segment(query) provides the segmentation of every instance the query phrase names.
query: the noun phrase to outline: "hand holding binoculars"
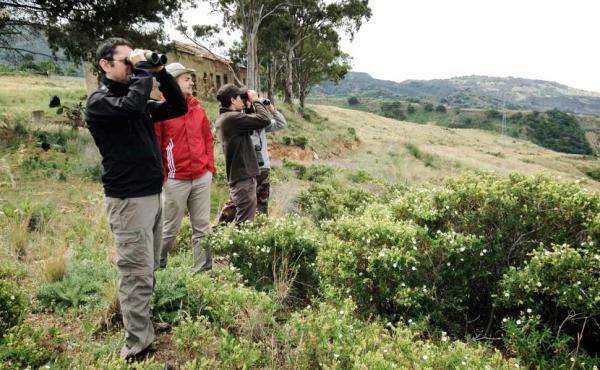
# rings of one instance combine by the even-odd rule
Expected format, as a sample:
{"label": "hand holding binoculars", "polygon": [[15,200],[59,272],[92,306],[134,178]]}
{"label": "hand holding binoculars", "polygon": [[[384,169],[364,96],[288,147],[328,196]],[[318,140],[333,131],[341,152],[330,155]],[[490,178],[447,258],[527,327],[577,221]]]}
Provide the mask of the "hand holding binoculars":
{"label": "hand holding binoculars", "polygon": [[131,52],[127,58],[128,61],[133,65],[141,61],[145,60],[149,63],[154,67],[162,66],[167,64],[167,56],[164,54],[160,54],[152,51],[139,49],[136,49]]}

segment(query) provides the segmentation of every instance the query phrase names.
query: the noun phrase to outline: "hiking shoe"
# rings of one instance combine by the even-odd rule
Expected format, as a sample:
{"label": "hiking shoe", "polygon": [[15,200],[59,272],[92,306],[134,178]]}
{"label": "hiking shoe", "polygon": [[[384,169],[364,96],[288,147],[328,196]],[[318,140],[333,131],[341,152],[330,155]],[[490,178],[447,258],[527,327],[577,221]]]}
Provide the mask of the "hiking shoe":
{"label": "hiking shoe", "polygon": [[156,333],[166,333],[171,331],[172,330],[172,326],[170,323],[162,322],[154,322],[153,325],[154,325],[154,329]]}

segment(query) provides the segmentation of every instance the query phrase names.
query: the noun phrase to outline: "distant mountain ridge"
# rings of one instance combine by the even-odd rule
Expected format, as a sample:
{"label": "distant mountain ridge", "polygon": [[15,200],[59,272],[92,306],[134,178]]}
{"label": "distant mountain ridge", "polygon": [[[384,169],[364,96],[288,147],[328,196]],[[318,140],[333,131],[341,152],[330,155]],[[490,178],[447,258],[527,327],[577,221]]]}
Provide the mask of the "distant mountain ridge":
{"label": "distant mountain ridge", "polygon": [[324,82],[314,87],[312,93],[319,94],[341,96],[350,96],[391,99],[396,98],[420,98],[448,104],[452,106],[468,108],[501,108],[505,102],[507,109],[540,110],[556,109],[574,113],[600,115],[600,93],[576,89],[555,82],[509,77],[467,76],[445,79],[423,80],[408,80],[401,82],[375,79],[367,73],[361,72],[349,72],[343,80],[339,81],[337,85],[331,82]]}

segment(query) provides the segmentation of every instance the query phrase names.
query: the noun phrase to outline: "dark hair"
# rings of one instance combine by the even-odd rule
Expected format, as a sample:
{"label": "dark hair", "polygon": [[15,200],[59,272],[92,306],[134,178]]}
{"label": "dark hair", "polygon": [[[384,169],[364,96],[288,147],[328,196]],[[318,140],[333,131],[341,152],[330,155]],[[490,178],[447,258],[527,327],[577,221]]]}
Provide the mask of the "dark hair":
{"label": "dark hair", "polygon": [[96,67],[103,76],[105,74],[104,70],[100,66],[100,59],[112,60],[116,47],[123,45],[133,48],[133,45],[127,39],[117,37],[113,37],[106,40],[97,48],[96,55]]}
{"label": "dark hair", "polygon": [[217,100],[220,102],[222,107],[227,108],[231,106],[231,99],[236,97],[244,92],[244,89],[239,88],[233,84],[229,83],[222,86],[217,92]]}

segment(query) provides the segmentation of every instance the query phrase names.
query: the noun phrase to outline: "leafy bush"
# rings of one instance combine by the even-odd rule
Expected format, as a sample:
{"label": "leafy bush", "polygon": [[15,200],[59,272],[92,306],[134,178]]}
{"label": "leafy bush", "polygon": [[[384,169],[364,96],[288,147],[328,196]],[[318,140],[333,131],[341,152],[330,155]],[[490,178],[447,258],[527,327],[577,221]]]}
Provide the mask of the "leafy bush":
{"label": "leafy bush", "polygon": [[0,339],[4,334],[4,333],[12,327],[20,324],[24,317],[27,307],[27,301],[25,296],[22,291],[21,287],[15,282],[0,277]]}
{"label": "leafy bush", "polygon": [[438,113],[445,113],[447,112],[447,108],[444,105],[440,104],[436,106],[435,111]]}
{"label": "leafy bush", "polygon": [[434,106],[433,104],[428,102],[429,103],[425,103],[423,107],[425,113],[426,112],[433,112],[434,110]]}
{"label": "leafy bush", "polygon": [[199,274],[194,275],[187,268],[167,268],[156,273],[157,282],[153,298],[153,313],[156,318],[168,322],[179,322],[187,317],[205,316],[214,325],[218,328],[233,333],[250,337],[259,336],[262,329],[273,324],[274,313],[278,307],[266,294],[243,286],[243,282],[236,282],[231,278],[240,279],[239,273],[236,277],[225,274],[217,275],[212,279],[205,275]]}
{"label": "leafy bush", "polygon": [[354,96],[353,96],[349,98],[348,99],[348,104],[351,105],[355,105],[360,104],[360,102],[358,98]]}
{"label": "leafy bush", "polygon": [[385,117],[392,118],[405,121],[406,117],[402,109],[401,102],[397,101],[393,101],[391,102],[383,102],[381,105],[381,109],[382,113]]}
{"label": "leafy bush", "polygon": [[317,278],[314,267],[318,245],[318,238],[314,229],[307,221],[296,217],[291,217],[278,220],[272,223],[263,218],[259,218],[252,224],[247,224],[239,228],[224,228],[212,234],[207,237],[205,246],[213,250],[215,254],[228,255],[232,264],[236,267],[250,284],[260,290],[275,288],[284,290],[280,292],[285,296],[289,294],[297,298],[304,298],[312,294],[317,285]]}
{"label": "leafy bush", "polygon": [[[541,247],[532,252],[528,264],[519,269],[512,267],[500,282],[500,292],[498,302],[512,312],[520,312],[520,317],[512,319],[511,324],[504,325],[507,332],[504,339],[506,346],[530,363],[541,364],[547,360],[555,364],[569,364],[571,357],[576,358],[573,348],[581,348],[579,355],[586,356],[584,349],[597,353],[600,343],[600,328],[592,324],[600,319],[600,274],[598,267],[600,260],[600,249],[591,241],[575,248],[567,245],[554,245],[547,249]],[[597,364],[600,358],[595,358]]]}
{"label": "leafy bush", "polygon": [[411,104],[410,103],[407,107],[406,112],[407,110],[407,114],[414,114],[416,112],[416,108]]}
{"label": "leafy bush", "polygon": [[520,122],[528,127],[528,136],[534,143],[553,150],[561,152],[577,154],[591,154],[592,150],[576,117],[573,115],[554,109],[543,114],[538,112],[534,112],[524,115]]}
{"label": "leafy bush", "polygon": [[515,362],[505,361],[500,353],[476,344],[467,345],[461,342],[453,341],[443,334],[439,343],[423,339],[423,333],[416,328],[396,327],[390,324],[386,327],[376,322],[365,323],[354,316],[355,309],[350,300],[343,300],[336,304],[324,303],[313,309],[306,309],[293,315],[281,330],[283,361],[279,368],[374,369],[448,369],[461,368],[484,369],[490,368],[499,369],[515,368]]}
{"label": "leafy bush", "polygon": [[335,169],[333,167],[322,165],[304,165],[300,163],[284,159],[283,162],[283,167],[293,170],[295,173],[297,178],[299,179],[316,182],[323,182],[326,178],[330,178],[335,172]]}
{"label": "leafy bush", "polygon": [[36,329],[27,324],[12,328],[0,342],[0,363],[3,369],[13,369],[40,368],[57,360],[60,354],[64,340],[58,330],[54,328],[44,329]]}
{"label": "leafy bush", "polygon": [[41,308],[47,309],[53,311],[60,311],[71,307],[76,308],[82,306],[95,307],[102,303],[103,296],[102,291],[104,284],[114,279],[115,272],[110,266],[101,264],[90,260],[84,260],[75,262],[68,267],[66,275],[60,281],[42,283],[38,288],[37,295]]}
{"label": "leafy bush", "polygon": [[341,189],[337,189],[330,185],[315,184],[300,194],[298,201],[301,209],[315,220],[333,219],[344,214],[354,214],[359,212],[362,208],[376,199],[375,195],[355,187],[350,187]]}
{"label": "leafy bush", "polygon": [[336,236],[338,243],[332,242],[320,251],[318,258],[319,273],[324,291],[335,292],[337,296],[352,296],[364,314],[381,314],[392,320],[413,318],[424,319],[428,317],[438,326],[457,332],[461,329],[460,325],[465,315],[478,306],[477,293],[485,285],[490,272],[479,268],[484,262],[491,263],[487,250],[478,238],[450,232],[430,236],[427,229],[410,222],[397,222],[383,209],[373,207],[366,210],[361,216],[341,218],[334,222],[323,222],[322,228]]}

